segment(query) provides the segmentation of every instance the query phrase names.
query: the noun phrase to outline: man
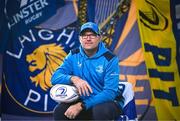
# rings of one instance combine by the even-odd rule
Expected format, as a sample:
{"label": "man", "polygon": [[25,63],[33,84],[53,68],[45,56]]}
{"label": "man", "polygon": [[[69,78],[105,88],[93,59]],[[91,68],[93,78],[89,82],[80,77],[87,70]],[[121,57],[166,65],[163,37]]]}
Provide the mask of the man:
{"label": "man", "polygon": [[80,95],[80,100],[72,103],[61,103],[57,105],[54,111],[54,120],[71,120],[69,119],[77,120],[113,120],[117,118],[122,113],[115,102],[115,99],[118,93],[119,71],[118,58],[107,49],[104,45],[101,40],[100,32],[98,27],[95,23],[87,22],[81,26],[80,35],[79,39],[81,44],[79,48],[72,50],[64,60],[64,62],[55,72],[52,77],[52,85],[58,84],[62,84],[73,85],[77,88]]}

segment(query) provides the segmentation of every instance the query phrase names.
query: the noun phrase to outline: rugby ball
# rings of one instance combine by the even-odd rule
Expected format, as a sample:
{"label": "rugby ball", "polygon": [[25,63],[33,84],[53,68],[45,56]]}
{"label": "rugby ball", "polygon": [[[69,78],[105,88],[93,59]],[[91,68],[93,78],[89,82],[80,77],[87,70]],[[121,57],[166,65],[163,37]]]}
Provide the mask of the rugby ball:
{"label": "rugby ball", "polygon": [[53,86],[50,90],[50,97],[55,101],[59,103],[62,102],[66,103],[70,103],[79,99],[79,95],[77,90],[75,86],[68,85],[62,84],[57,84]]}

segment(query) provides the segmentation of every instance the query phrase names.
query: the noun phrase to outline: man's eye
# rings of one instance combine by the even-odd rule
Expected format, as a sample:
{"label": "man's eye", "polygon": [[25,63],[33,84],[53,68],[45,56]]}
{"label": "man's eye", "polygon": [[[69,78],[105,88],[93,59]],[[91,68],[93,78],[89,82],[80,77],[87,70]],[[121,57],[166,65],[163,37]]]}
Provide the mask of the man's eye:
{"label": "man's eye", "polygon": [[89,35],[82,35],[83,38],[86,39],[89,37],[92,39],[93,39],[97,36],[95,34],[91,34]]}

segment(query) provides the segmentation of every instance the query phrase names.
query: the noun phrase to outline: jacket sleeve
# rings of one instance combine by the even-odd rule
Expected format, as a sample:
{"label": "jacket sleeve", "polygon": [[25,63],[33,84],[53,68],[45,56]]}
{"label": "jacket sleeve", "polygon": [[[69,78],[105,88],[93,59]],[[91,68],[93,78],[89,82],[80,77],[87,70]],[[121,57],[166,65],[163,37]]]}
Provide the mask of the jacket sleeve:
{"label": "jacket sleeve", "polygon": [[71,84],[71,83],[70,79],[73,71],[71,70],[73,69],[72,64],[73,57],[71,51],[65,58],[63,63],[59,67],[53,74],[51,78],[51,83],[52,85],[59,84]]}
{"label": "jacket sleeve", "polygon": [[97,104],[98,104],[109,101],[113,101],[117,95],[118,88],[119,76],[119,71],[120,73],[118,62],[119,62],[117,57],[114,57],[114,58],[110,60],[107,67],[106,68],[104,79],[104,86],[103,91],[98,94],[94,96],[92,96],[88,98],[87,98],[83,101],[86,107],[86,109],[87,109]]}

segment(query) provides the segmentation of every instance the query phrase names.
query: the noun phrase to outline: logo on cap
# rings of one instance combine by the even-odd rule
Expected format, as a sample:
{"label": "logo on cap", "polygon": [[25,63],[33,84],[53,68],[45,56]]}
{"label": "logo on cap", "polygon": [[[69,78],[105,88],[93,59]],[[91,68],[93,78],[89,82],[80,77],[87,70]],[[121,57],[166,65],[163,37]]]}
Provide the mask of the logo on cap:
{"label": "logo on cap", "polygon": [[81,33],[83,33],[81,32],[87,29],[90,29],[96,33],[96,34],[100,34],[99,31],[98,25],[92,22],[88,22],[84,24],[81,26],[80,34]]}

